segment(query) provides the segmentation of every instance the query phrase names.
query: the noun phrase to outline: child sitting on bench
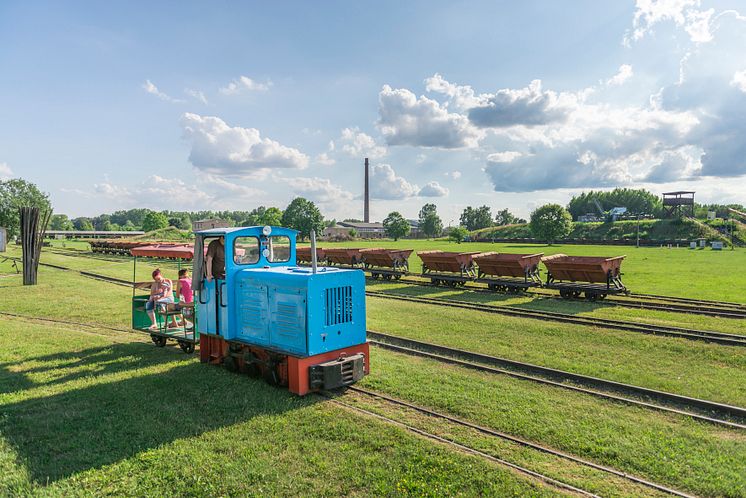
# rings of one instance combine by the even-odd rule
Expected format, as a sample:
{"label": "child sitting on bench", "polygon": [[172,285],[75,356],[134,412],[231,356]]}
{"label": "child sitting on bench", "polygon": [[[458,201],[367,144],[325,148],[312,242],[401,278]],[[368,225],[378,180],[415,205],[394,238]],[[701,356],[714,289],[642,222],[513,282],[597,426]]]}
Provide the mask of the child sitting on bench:
{"label": "child sitting on bench", "polygon": [[[165,309],[168,304],[174,303],[173,290],[173,286],[171,280],[164,278],[159,268],[152,272],[153,283],[151,286],[151,294],[149,300],[145,305],[145,309],[152,323],[148,330],[155,331],[159,329],[156,319],[155,312],[155,306],[160,305],[161,309]],[[168,326],[178,327],[175,317],[171,316],[172,323]]]}

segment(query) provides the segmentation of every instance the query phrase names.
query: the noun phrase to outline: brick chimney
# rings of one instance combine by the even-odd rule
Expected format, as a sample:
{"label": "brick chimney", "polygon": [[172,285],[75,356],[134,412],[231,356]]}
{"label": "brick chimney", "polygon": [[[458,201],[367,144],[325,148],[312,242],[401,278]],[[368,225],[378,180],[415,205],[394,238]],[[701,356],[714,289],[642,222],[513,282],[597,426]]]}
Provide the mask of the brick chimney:
{"label": "brick chimney", "polygon": [[369,163],[368,158],[365,158],[365,169],[364,192],[364,223],[370,223],[369,202]]}

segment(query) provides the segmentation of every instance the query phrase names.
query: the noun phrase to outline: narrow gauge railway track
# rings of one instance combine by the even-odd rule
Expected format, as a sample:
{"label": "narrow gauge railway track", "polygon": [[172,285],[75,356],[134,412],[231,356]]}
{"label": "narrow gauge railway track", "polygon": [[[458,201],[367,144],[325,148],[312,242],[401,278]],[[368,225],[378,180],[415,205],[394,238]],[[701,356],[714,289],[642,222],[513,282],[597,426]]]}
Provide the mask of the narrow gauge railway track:
{"label": "narrow gauge railway track", "polygon": [[668,296],[651,294],[637,293],[631,293],[629,297],[656,300],[676,302],[687,304],[714,306],[718,306],[737,309],[746,309],[746,304],[727,301],[707,300],[674,296]]}
{"label": "narrow gauge railway track", "polygon": [[[583,317],[560,313],[524,309],[515,307],[482,305],[463,301],[440,299],[427,299],[418,297],[390,294],[377,291],[366,291],[366,295],[381,298],[473,310],[511,316],[555,321],[574,324],[607,328],[648,334],[699,340],[732,346],[746,346],[746,336],[733,334],[648,324],[599,318]],[[40,262],[41,265],[61,270],[74,272],[87,277],[131,288],[133,284],[132,281],[69,268],[54,264]]]}
{"label": "narrow gauge railway track", "polygon": [[[371,338],[370,343],[380,347],[405,354],[424,357],[481,371],[507,375],[522,379],[563,388],[606,399],[686,416],[698,420],[734,428],[746,429],[746,424],[726,420],[727,417],[746,421],[746,409],[742,408],[626,384],[492,356],[442,346],[369,330],[366,334]],[[0,315],[24,319],[30,319],[77,326],[102,328],[113,331],[132,333],[139,333],[132,330],[105,325],[23,315],[0,311]],[[614,392],[634,395],[644,399],[654,399],[675,406],[685,406],[699,410],[703,413],[682,410],[659,404],[654,404],[641,400],[614,395],[608,392]],[[577,385],[605,389],[607,393],[582,387]],[[719,414],[725,417],[720,419],[702,413]],[[573,382],[579,385],[566,383]]]}
{"label": "narrow gauge railway track", "polygon": [[[609,296],[603,302],[625,307],[707,315],[739,319],[746,319],[746,304],[724,301],[706,300],[680,297],[638,293],[631,293],[628,297],[618,296]],[[110,255],[88,251],[82,251],[74,249],[49,248],[45,250],[56,254],[74,257],[92,258],[110,261],[118,261],[110,258],[126,258],[126,256]],[[493,294],[496,292],[472,284],[468,284],[461,289],[467,289],[471,291]],[[540,298],[566,300],[561,297],[542,292],[528,291],[533,295]],[[432,286],[432,284],[422,281],[406,279],[401,279],[396,282],[412,285]],[[364,271],[369,272],[366,268]]]}
{"label": "narrow gauge railway track", "polygon": [[[650,298],[634,300],[623,297],[608,297],[602,301],[604,303],[622,307],[684,313],[735,319],[746,319],[746,308],[734,303],[728,303],[727,305],[711,304],[716,302],[698,301],[686,304],[673,297],[657,296],[653,298],[651,294]],[[491,291],[483,287],[471,284],[467,284],[456,288],[473,292],[494,295],[496,291]],[[538,298],[567,301],[566,298],[549,294],[544,292],[528,291],[526,293]],[[395,283],[428,287],[439,287],[427,282],[407,279],[400,279]],[[675,301],[667,303],[654,301],[653,299]],[[569,302],[585,302],[578,299]],[[632,295],[639,298],[643,295]]]}
{"label": "narrow gauge railway track", "polygon": [[373,331],[368,331],[369,342],[382,348],[412,356],[417,356],[485,372],[504,375],[574,391],[617,402],[685,416],[701,421],[738,429],[746,429],[746,408],[719,403],[603,379],[522,362],[443,346]]}
{"label": "narrow gauge railway track", "polygon": [[562,313],[527,309],[515,307],[498,305],[486,305],[465,301],[410,296],[399,294],[367,290],[366,295],[373,297],[446,307],[457,308],[516,317],[556,321],[556,322],[598,327],[617,330],[711,342],[723,345],[746,347],[746,335],[741,335],[718,332],[642,323],[592,317],[585,317]]}
{"label": "narrow gauge railway track", "polygon": [[[390,405],[407,409],[476,431],[482,434],[536,450],[587,467],[597,470],[664,493],[682,497],[691,497],[692,495],[670,488],[619,470],[609,467],[545,446],[483,426],[409,402],[392,397],[382,393],[353,386],[344,389],[371,398],[381,400]],[[343,397],[336,393],[322,393],[323,396],[334,401],[343,406],[376,418],[381,419],[426,437],[440,441],[446,444],[453,445],[470,453],[486,456],[497,463],[506,464],[517,471],[540,479],[551,484],[586,495],[596,496],[588,491],[582,490],[551,477],[543,475],[474,449],[464,445],[444,436],[433,434],[405,423],[366,409],[340,401]]]}

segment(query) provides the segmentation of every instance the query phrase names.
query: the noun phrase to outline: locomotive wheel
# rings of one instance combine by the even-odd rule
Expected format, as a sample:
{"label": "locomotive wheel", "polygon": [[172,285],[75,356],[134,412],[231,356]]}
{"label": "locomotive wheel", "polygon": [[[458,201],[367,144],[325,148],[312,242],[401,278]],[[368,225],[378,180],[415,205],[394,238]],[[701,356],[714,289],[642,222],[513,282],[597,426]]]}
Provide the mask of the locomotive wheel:
{"label": "locomotive wheel", "polygon": [[441,282],[437,279],[431,279],[431,284],[435,286],[438,286],[440,283]]}
{"label": "locomotive wheel", "polygon": [[379,275],[378,273],[371,273],[371,278],[375,280],[376,279],[378,279]]}
{"label": "locomotive wheel", "polygon": [[577,298],[579,298],[581,295],[581,291],[573,291],[572,293],[572,297]]}
{"label": "locomotive wheel", "polygon": [[388,281],[392,280],[392,275],[390,274],[385,274],[384,273],[383,278]]}
{"label": "locomotive wheel", "polygon": [[394,276],[395,280],[400,280],[402,276],[401,274],[397,274]]}
{"label": "locomotive wheel", "polygon": [[599,296],[598,294],[598,299],[601,300],[605,299],[607,296],[607,294],[600,294]]}
{"label": "locomotive wheel", "polygon": [[559,293],[562,298],[569,299],[571,296],[571,292],[567,290],[563,289],[560,289]]}
{"label": "locomotive wheel", "polygon": [[237,372],[238,370],[238,365],[235,358],[231,356],[227,356],[223,358],[223,365],[225,369],[231,372]]}
{"label": "locomotive wheel", "polygon": [[187,341],[181,340],[179,340],[178,343],[183,352],[187,354],[191,354],[194,352],[195,348],[195,344]]}
{"label": "locomotive wheel", "polygon": [[490,284],[492,283],[488,284],[488,289],[491,291],[496,291],[497,289],[497,285],[495,284]]}
{"label": "locomotive wheel", "polygon": [[448,285],[453,288],[457,287],[458,283],[457,281],[453,280],[449,281],[448,280]]}
{"label": "locomotive wheel", "polygon": [[595,302],[598,298],[598,294],[590,292],[586,292],[585,294],[585,298],[589,301],[591,302]]}
{"label": "locomotive wheel", "polygon": [[245,363],[245,371],[248,376],[253,377],[258,377],[261,373],[261,371],[259,367],[256,363]]}
{"label": "locomotive wheel", "polygon": [[166,345],[167,341],[168,340],[164,337],[155,335],[151,335],[151,337],[156,347],[163,347]]}

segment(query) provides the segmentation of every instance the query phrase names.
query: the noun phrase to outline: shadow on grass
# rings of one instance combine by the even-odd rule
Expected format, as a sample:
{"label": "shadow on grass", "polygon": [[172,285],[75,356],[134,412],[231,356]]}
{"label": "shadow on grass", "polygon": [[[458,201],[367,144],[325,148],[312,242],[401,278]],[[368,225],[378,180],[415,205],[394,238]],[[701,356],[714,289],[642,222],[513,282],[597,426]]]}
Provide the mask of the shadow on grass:
{"label": "shadow on grass", "polygon": [[[155,351],[155,347],[144,344],[115,344],[106,346],[25,358],[21,361],[0,363],[0,393],[8,393],[20,390],[63,383],[86,377],[113,374],[120,372],[146,367],[170,361],[188,358],[182,353],[178,354],[171,348]],[[44,373],[48,380],[35,381],[29,376]],[[24,368],[26,364],[38,364],[39,366]]]}
{"label": "shadow on grass", "polygon": [[[36,482],[42,484],[55,481],[79,472],[113,463],[178,439],[194,436],[261,416],[281,414],[316,402],[316,398],[298,398],[283,390],[266,385],[263,381],[230,373],[220,368],[189,361],[156,375],[138,375],[138,370],[143,364],[125,366],[103,361],[99,373],[131,371],[133,377],[115,382],[104,382],[42,398],[28,400],[0,407],[0,430],[7,442],[12,445]],[[147,345],[125,345],[112,347],[110,352],[95,354],[89,359],[93,362],[119,354],[135,353]],[[161,354],[146,362],[151,363],[174,361],[175,355]]]}

